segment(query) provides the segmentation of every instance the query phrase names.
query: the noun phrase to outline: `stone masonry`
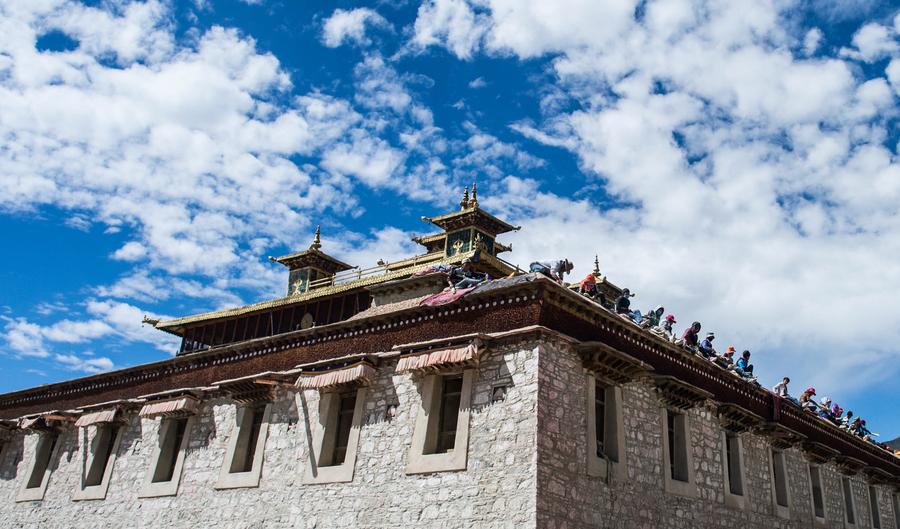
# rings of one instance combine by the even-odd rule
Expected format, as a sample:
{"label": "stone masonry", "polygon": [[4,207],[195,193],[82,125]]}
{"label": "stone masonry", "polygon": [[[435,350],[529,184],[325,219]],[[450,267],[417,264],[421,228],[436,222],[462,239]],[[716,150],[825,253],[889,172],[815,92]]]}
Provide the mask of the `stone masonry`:
{"label": "stone masonry", "polygon": [[[813,520],[808,461],[797,447],[785,451],[791,503],[789,519],[778,517],[774,511],[769,439],[749,432],[742,434],[748,504],[744,510],[726,507],[721,426],[711,405],[701,404],[690,410],[690,440],[698,498],[664,493],[663,436],[660,425],[661,402],[648,378],[639,378],[622,386],[625,441],[623,475],[592,477],[587,474],[585,370],[570,338],[541,332],[491,347],[478,364],[473,388],[466,470],[407,475],[405,470],[420,396],[419,375],[395,374],[396,357],[383,360],[368,388],[353,481],[313,485],[301,483],[318,408],[319,391],[279,389],[275,397],[259,487],[218,490],[213,488],[225,455],[236,406],[224,397],[203,403],[190,437],[178,496],[138,499],[138,492],[148,468],[160,421],[129,417],[119,450],[105,500],[72,501],[86,453],[82,430],[68,427],[60,438],[62,443],[43,501],[15,502],[37,435],[18,432],[4,446],[0,462],[0,526],[13,528],[192,527],[248,528],[252,527],[473,528],[552,528],[695,529],[718,528],[771,529],[844,527],[840,472],[831,464],[821,465],[827,521]],[[851,477],[857,513],[857,527],[873,528],[866,479],[862,474]],[[881,528],[897,529],[890,487],[878,486]],[[502,400],[494,398],[497,385],[507,388]]]}

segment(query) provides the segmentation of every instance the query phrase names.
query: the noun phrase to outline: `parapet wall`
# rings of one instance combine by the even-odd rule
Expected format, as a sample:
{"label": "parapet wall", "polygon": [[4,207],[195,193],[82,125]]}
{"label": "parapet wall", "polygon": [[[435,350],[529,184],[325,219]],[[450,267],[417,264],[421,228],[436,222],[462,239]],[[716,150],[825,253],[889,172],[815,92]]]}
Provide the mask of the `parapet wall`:
{"label": "parapet wall", "polygon": [[[469,527],[535,527],[537,341],[492,348],[477,370],[473,381],[467,470],[438,473],[407,474],[408,454],[421,398],[418,375],[394,374],[395,360],[384,361],[366,393],[358,453],[352,481],[346,483],[304,484],[310,444],[317,422],[319,392],[278,390],[274,399],[259,487],[215,490],[234,420],[236,404],[223,398],[203,403],[190,437],[177,497],[137,498],[151,460],[160,421],[130,416],[120,444],[107,495],[103,500],[73,501],[86,455],[82,429],[67,428],[60,437],[61,445],[43,501],[16,502],[16,495],[25,474],[38,435],[18,433],[4,449],[0,463],[0,527],[84,528],[123,527]],[[507,388],[503,401],[492,399],[498,380]],[[390,405],[397,405],[393,417],[387,418]]]}
{"label": "parapet wall", "polygon": [[[841,482],[842,476],[851,479],[857,524],[849,527],[873,528],[867,479],[863,474],[847,476],[831,463],[819,465],[822,478],[826,517],[820,521],[814,517],[808,459],[798,447],[784,449],[790,506],[785,518],[778,515],[774,501],[770,438],[749,432],[739,434],[743,446],[745,505],[737,508],[727,503],[723,445],[725,432],[713,406],[700,405],[688,411],[695,495],[689,496],[666,492],[664,450],[666,446],[660,416],[664,406],[653,383],[645,378],[621,385],[624,435],[624,467],[607,475],[590,477],[586,468],[587,454],[585,371],[570,341],[552,341],[542,345],[539,356],[538,441],[538,526],[550,529],[603,528],[640,529],[695,529],[730,528],[757,529],[844,528],[844,501]],[[892,486],[876,485],[882,529],[896,529],[897,525],[893,495],[898,493]]]}

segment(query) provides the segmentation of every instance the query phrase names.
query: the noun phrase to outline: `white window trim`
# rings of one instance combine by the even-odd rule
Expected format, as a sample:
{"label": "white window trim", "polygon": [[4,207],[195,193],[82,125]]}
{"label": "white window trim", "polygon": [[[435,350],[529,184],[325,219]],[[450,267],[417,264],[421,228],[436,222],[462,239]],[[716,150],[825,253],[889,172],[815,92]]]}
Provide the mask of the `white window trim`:
{"label": "white window trim", "polygon": [[732,434],[736,441],[738,464],[743,494],[738,495],[731,492],[731,486],[728,467],[730,464],[727,457],[727,447],[726,447],[728,432],[723,431],[721,436],[724,488],[724,501],[725,505],[734,509],[745,510],[748,505],[747,497],[748,489],[744,456],[743,441],[741,436],[737,433]]}
{"label": "white window trim", "polygon": [[[39,433],[31,450],[32,454],[31,459],[28,466],[28,470],[24,477],[16,498],[16,502],[31,501],[42,501],[44,497],[51,476],[58,461],[58,456],[62,441],[62,433],[52,432],[54,433]],[[56,435],[56,443],[50,455],[48,465],[44,473],[40,486],[35,488],[26,488],[35,469],[37,448],[41,440],[52,435]]]}
{"label": "white window trim", "polygon": [[[808,482],[810,489],[810,505],[813,519],[816,524],[826,525],[828,513],[827,508],[827,503],[825,487],[825,481],[823,478],[822,468],[818,465],[814,464],[810,464],[807,466],[808,474]],[[815,511],[815,504],[812,475],[812,468],[817,468],[819,473],[819,481],[823,504],[823,517],[818,516]]]}
{"label": "white window trim", "polygon": [[234,416],[235,418],[226,453],[221,468],[219,478],[214,488],[219,489],[246,488],[259,487],[264,456],[264,450],[266,442],[272,407],[272,403],[266,403],[255,450],[251,470],[244,472],[233,473],[229,471],[234,457],[240,435],[241,425],[245,424],[250,411],[255,406],[242,406],[237,408]]}
{"label": "white window trim", "polygon": [[453,372],[427,375],[421,381],[420,392],[421,398],[406,467],[406,474],[415,474],[462,470],[467,469],[467,460],[469,436],[469,423],[473,382],[475,369],[467,369],[462,372],[463,376],[454,450],[445,453],[433,454],[425,454],[426,437],[430,437],[429,433],[437,435],[438,421],[442,377],[454,374]]}
{"label": "white window trim", "polygon": [[900,492],[892,494],[892,503],[894,518],[895,529],[900,529]]}
{"label": "white window trim", "polygon": [[[792,502],[792,498],[789,475],[784,451],[771,449],[769,450],[770,466],[770,480],[772,487],[772,502],[775,514],[777,516],[784,519],[790,519],[790,514]],[[778,503],[775,472],[775,462],[776,458],[780,459],[784,474],[783,478],[787,505],[783,506]]]}
{"label": "white window trim", "polygon": [[153,482],[153,477],[160,458],[162,454],[162,450],[160,440],[174,434],[171,428],[176,424],[175,420],[163,418],[159,423],[157,441],[151,459],[151,463],[146,472],[143,485],[138,497],[143,498],[173,496],[177,495],[183,471],[184,462],[191,432],[197,418],[192,416],[187,418],[184,434],[180,445],[175,449],[178,450],[171,481],[165,482]]}
{"label": "white window trim", "polygon": [[688,412],[675,410],[684,417],[684,423],[686,447],[686,461],[688,477],[687,482],[672,479],[670,472],[668,425],[667,416],[668,411],[667,407],[660,407],[660,422],[662,430],[662,443],[663,461],[662,470],[664,478],[664,489],[666,493],[693,498],[698,498],[699,492],[695,478],[691,433],[691,421]]}
{"label": "white window trim", "polygon": [[616,426],[617,462],[597,456],[595,400],[597,383],[606,384],[603,380],[599,379],[592,373],[587,373],[585,377],[586,411],[586,442],[587,472],[589,476],[607,479],[614,477],[616,481],[622,482],[627,478],[625,460],[625,441],[622,404],[623,403],[621,387],[610,385],[607,389],[607,407],[612,403]]}
{"label": "white window trim", "polygon": [[[100,500],[105,499],[116,460],[119,446],[125,428],[124,424],[105,423],[82,428],[86,445],[90,447],[80,477],[79,487],[72,496],[72,500],[76,501],[85,500]],[[109,427],[116,427],[115,437],[102,479],[100,484],[93,486],[85,486],[84,482],[87,476],[85,474],[93,465],[96,448],[95,443],[99,429]]]}
{"label": "white window trim", "polygon": [[328,435],[337,427],[338,413],[340,409],[341,392],[322,392],[319,397],[318,418],[306,463],[306,469],[302,482],[306,484],[317,484],[347,482],[351,482],[353,478],[359,443],[360,434],[364,421],[364,405],[367,391],[365,387],[361,387],[356,390],[356,397],[346,453],[343,463],[339,465],[321,466],[318,463],[326,442],[333,443],[334,436]]}
{"label": "white window trim", "polygon": [[[855,500],[855,496],[853,493],[853,480],[847,476],[841,476],[841,496],[843,516],[843,524],[845,528],[852,527],[856,527],[860,525],[859,510]],[[844,489],[844,480],[846,480],[848,484],[850,505],[853,510],[854,522],[850,522],[847,510],[847,500],[846,493]]]}
{"label": "white window trim", "polygon": [[[880,529],[884,527],[883,520],[881,516],[881,504],[878,497],[878,491],[877,487],[873,485],[869,485],[867,489],[868,491],[870,518],[870,526],[874,529]],[[878,523],[876,526],[876,518]],[[873,505],[875,509],[872,509]]]}

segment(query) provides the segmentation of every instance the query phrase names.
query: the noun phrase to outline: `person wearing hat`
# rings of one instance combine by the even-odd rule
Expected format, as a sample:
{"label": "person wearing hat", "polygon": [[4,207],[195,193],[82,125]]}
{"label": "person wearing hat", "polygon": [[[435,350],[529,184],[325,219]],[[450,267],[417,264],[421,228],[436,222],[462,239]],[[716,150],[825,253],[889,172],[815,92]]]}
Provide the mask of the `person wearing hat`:
{"label": "person wearing hat", "polygon": [[670,341],[674,341],[675,335],[673,326],[677,323],[674,315],[669,314],[655,327],[650,330],[653,332]]}
{"label": "person wearing hat", "polygon": [[684,333],[681,340],[683,346],[692,351],[696,351],[699,340],[699,333],[701,329],[701,323],[695,321]]}
{"label": "person wearing hat", "polygon": [[487,274],[477,272],[471,259],[465,258],[461,263],[461,265],[452,267],[448,273],[448,283],[454,292],[458,289],[470,288],[476,286],[489,279]]}
{"label": "person wearing hat", "polygon": [[579,293],[588,298],[596,301],[602,305],[605,305],[605,297],[602,292],[601,293],[597,287],[596,277],[592,271],[579,283]]}
{"label": "person wearing hat", "polygon": [[733,357],[736,351],[732,345],[729,345],[725,353],[714,360],[716,364],[730,371],[734,368],[734,361]]}
{"label": "person wearing hat", "polygon": [[628,288],[624,288],[619,298],[617,299],[615,307],[617,314],[621,314],[631,316],[632,312],[630,309],[630,298],[634,296]]}
{"label": "person wearing hat", "polygon": [[649,311],[643,316],[640,322],[641,327],[649,329],[658,326],[663,316],[664,312],[664,306],[657,306],[656,308]]}
{"label": "person wearing hat", "polygon": [[711,360],[718,356],[714,348],[712,343],[715,338],[714,332],[709,332],[704,340],[700,343],[698,348],[701,354],[706,358]]}
{"label": "person wearing hat", "polygon": [[529,272],[542,274],[562,284],[563,282],[564,275],[569,273],[573,270],[574,266],[568,259],[561,259],[563,260],[536,262],[531,263]]}
{"label": "person wearing hat", "polygon": [[816,396],[816,389],[813,387],[809,387],[802,393],[799,399],[800,405],[806,410],[814,412],[817,406],[813,398]]}

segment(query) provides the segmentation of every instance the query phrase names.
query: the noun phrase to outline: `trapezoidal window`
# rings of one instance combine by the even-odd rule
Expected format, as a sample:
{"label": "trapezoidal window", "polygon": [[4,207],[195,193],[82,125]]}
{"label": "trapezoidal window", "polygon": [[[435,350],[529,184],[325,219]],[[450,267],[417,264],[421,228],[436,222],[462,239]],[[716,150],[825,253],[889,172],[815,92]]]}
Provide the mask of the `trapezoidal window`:
{"label": "trapezoidal window", "polygon": [[892,497],[893,509],[895,524],[895,529],[900,529],[900,494],[894,494]]}
{"label": "trapezoidal window", "polygon": [[772,477],[775,506],[785,509],[789,508],[790,504],[788,483],[788,479],[785,462],[784,453],[781,451],[771,450],[772,470]]}
{"label": "trapezoidal window", "polygon": [[600,380],[593,374],[587,374],[585,389],[587,406],[586,410],[587,426],[587,475],[609,479],[611,472],[616,472],[616,479],[625,479],[624,466],[618,464],[622,459],[622,451],[624,444],[624,432],[622,428],[621,388],[609,385]]}
{"label": "trapezoidal window", "polygon": [[147,472],[140,497],[152,497],[176,495],[178,490],[191,428],[194,419],[188,417],[175,417],[171,418],[164,418],[160,423],[157,439],[151,461],[151,465]]}
{"label": "trapezoidal window", "polygon": [[80,487],[73,496],[73,500],[105,499],[122,431],[122,426],[116,423],[102,423],[95,426],[82,428],[84,437],[89,447],[89,453],[87,454]]}
{"label": "trapezoidal window", "polygon": [[740,496],[744,495],[742,451],[741,442],[740,438],[736,435],[731,433],[726,433],[725,438],[726,466],[729,488],[729,493],[733,495]]}
{"label": "trapezoidal window", "polygon": [[845,523],[849,525],[856,525],[856,512],[855,503],[852,492],[852,488],[850,480],[846,477],[841,477],[842,487],[842,493],[844,505]]}
{"label": "trapezoidal window", "polygon": [[421,407],[417,416],[406,473],[421,473],[465,469],[467,461],[470,407],[472,386],[475,370],[467,369],[461,373],[425,375],[420,382]]}
{"label": "trapezoidal window", "polygon": [[869,486],[868,490],[870,506],[870,510],[872,519],[872,525],[873,529],[881,529],[882,526],[878,499],[877,490],[874,486]]}
{"label": "trapezoidal window", "polygon": [[820,471],[819,467],[810,464],[809,469],[813,510],[815,517],[821,519],[825,519],[825,514],[824,495]]}
{"label": "trapezoidal window", "polygon": [[442,376],[442,386],[440,398],[440,407],[438,421],[437,442],[432,451],[425,453],[446,453],[453,450],[455,445],[462,387],[462,375]]}
{"label": "trapezoidal window", "polygon": [[684,414],[674,412],[670,410],[666,410],[667,428],[667,447],[669,458],[669,466],[668,470],[670,479],[675,481],[686,482],[690,481],[689,475],[687,451],[688,451],[687,439],[686,422]]}
{"label": "trapezoidal window", "polygon": [[58,450],[59,433],[55,432],[45,432],[37,435],[29,470],[17,496],[16,501],[39,501],[43,499],[51,473],[51,464]]}
{"label": "trapezoidal window", "polygon": [[346,482],[352,481],[363,416],[363,406],[367,388],[361,387],[342,392],[323,392],[319,394],[318,423],[315,428],[303,482],[308,484]]}
{"label": "trapezoidal window", "polygon": [[230,438],[225,460],[222,467],[216,488],[227,488],[254,487],[258,486],[263,460],[263,455],[271,409],[271,404],[256,404],[238,408],[235,415],[235,424]]}

